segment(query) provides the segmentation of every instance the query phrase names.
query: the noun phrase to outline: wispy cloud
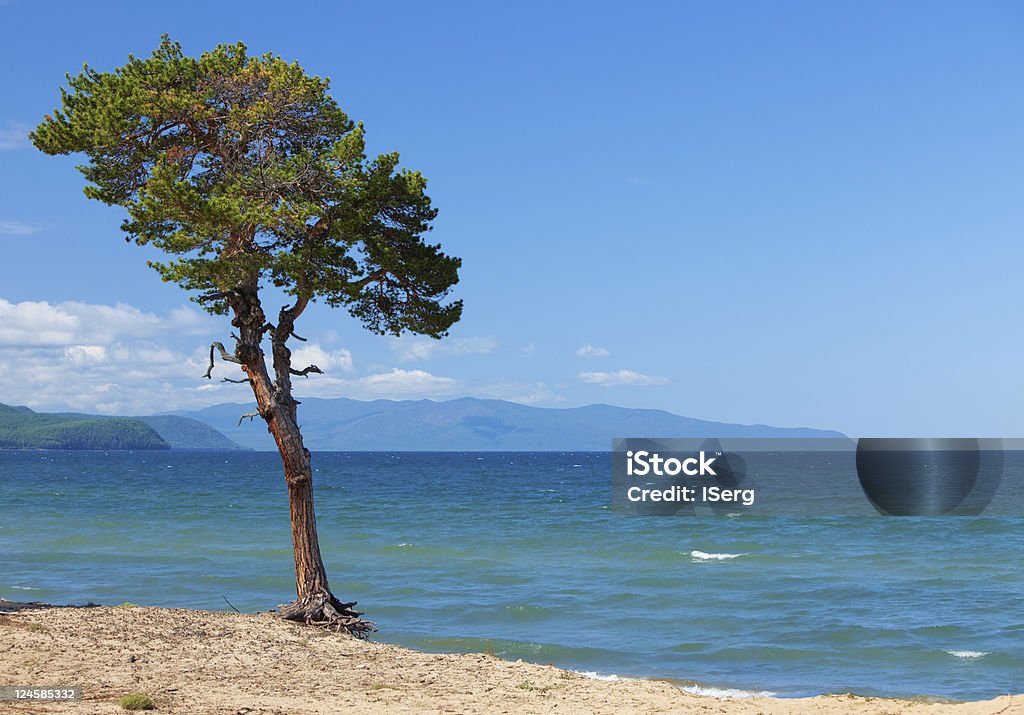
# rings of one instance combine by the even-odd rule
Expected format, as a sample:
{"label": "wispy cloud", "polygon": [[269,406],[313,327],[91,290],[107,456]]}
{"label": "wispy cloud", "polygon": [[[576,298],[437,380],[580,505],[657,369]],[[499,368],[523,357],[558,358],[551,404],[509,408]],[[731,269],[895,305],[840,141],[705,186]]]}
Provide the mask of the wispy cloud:
{"label": "wispy cloud", "polygon": [[553,388],[544,382],[531,382],[503,381],[490,382],[470,387],[466,390],[466,394],[474,397],[505,400],[522,404],[551,404],[560,402],[565,399]]}
{"label": "wispy cloud", "polygon": [[39,226],[20,221],[4,220],[0,220],[0,235],[27,235],[36,233],[42,230]]}
{"label": "wispy cloud", "polygon": [[[18,123],[8,122],[6,127],[0,127],[0,151],[9,151],[27,148],[31,145],[29,141],[28,136],[30,129],[28,125]],[[2,0],[0,0],[0,6],[2,6]]]}
{"label": "wispy cloud", "polygon": [[604,386],[650,386],[667,384],[671,381],[667,377],[650,376],[630,370],[616,370],[604,372],[580,372],[577,378],[583,382]]}
{"label": "wispy cloud", "polygon": [[404,362],[428,360],[435,357],[446,355],[486,354],[493,352],[498,344],[495,339],[488,337],[476,337],[439,340],[403,337],[394,339],[390,345],[398,360]]}
{"label": "wispy cloud", "polygon": [[505,400],[522,404],[554,404],[564,400],[555,388],[543,382],[526,382],[502,379],[494,380],[462,380],[417,369],[392,368],[361,377],[339,377],[329,374],[295,382],[295,394],[300,397],[318,397],[322,398],[345,397],[364,400],[383,399],[403,400],[408,399],[452,399],[460,397],[470,397]]}
{"label": "wispy cloud", "polygon": [[587,343],[575,351],[576,356],[584,358],[605,358],[610,356],[610,352],[606,348],[592,345]]}

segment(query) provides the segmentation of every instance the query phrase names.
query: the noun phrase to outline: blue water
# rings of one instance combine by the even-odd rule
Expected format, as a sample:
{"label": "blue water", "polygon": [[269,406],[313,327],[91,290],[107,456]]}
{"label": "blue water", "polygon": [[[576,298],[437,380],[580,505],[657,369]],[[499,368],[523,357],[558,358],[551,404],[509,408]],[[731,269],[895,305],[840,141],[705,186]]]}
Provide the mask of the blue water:
{"label": "blue water", "polygon": [[[1024,691],[1024,519],[1017,517],[909,518],[629,517],[611,513],[607,454],[321,453],[314,455],[319,532],[333,590],[342,598],[356,600],[381,629],[377,639],[435,651],[483,651],[597,673],[671,678],[680,682],[797,696],[829,692],[976,699]],[[124,603],[216,609],[266,610],[294,596],[287,502],[278,456],[271,453],[170,453],[0,452],[0,598],[68,603]]]}

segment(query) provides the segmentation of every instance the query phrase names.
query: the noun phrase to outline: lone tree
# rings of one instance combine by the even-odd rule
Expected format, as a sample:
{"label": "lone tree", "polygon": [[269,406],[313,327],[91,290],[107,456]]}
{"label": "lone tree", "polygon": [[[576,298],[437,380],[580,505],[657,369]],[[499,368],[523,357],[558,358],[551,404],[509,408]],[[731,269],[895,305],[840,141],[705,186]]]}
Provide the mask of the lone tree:
{"label": "lone tree", "polygon": [[[84,153],[86,161],[79,169],[87,180],[86,197],[128,209],[122,228],[128,241],[155,246],[170,255],[167,262],[149,262],[165,281],[177,282],[211,313],[232,316],[234,351],[215,341],[210,348],[210,379],[216,350],[222,360],[239,365],[249,386],[282,458],[290,503],[297,600],[279,609],[284,618],[342,629],[362,637],[375,627],[331,592],[320,552],[315,521],[310,452],[303,446],[291,378],[322,372],[316,365],[293,368],[289,346],[298,319],[313,300],[344,307],[374,333],[399,335],[407,331],[440,338],[461,315],[462,301],[445,302],[462,262],[423,240],[437,213],[425,192],[426,180],[419,172],[398,169],[397,152],[366,158],[363,126],[352,122],[328,93],[328,82],[274,55],[250,56],[244,44],[222,45],[196,58],[184,56],[179,44],[166,37],[147,60],[133,57],[113,72],[99,72],[87,65],[61,92],[61,106],[30,134],[36,147],[49,154]],[[261,302],[261,289],[269,283],[288,294],[288,302],[270,323]],[[269,341],[270,365],[263,350]]]}

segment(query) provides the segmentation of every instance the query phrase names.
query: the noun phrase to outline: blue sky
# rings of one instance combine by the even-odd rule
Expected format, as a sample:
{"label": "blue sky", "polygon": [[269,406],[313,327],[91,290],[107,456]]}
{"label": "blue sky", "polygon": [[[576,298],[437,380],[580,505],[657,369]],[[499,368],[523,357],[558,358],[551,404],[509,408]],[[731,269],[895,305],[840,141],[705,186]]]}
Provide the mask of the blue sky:
{"label": "blue sky", "polygon": [[310,72],[331,77],[334,96],[351,116],[366,123],[371,151],[399,150],[405,165],[423,171],[440,214],[431,238],[465,260],[458,295],[466,301],[465,317],[445,342],[368,336],[345,314],[318,308],[304,316],[305,354],[329,373],[300,385],[304,395],[442,399],[472,394],[556,407],[597,402],[659,408],[706,419],[837,428],[856,435],[1021,435],[1024,383],[1020,285],[1024,135],[1024,7],[1012,2],[461,3],[38,3],[0,2],[0,182],[0,401],[37,407],[139,413],[248,399],[244,387],[203,382],[203,346],[229,335],[224,320],[205,317],[144,265],[150,253],[120,240],[120,211],[84,199],[74,159],[41,156],[23,140],[28,129],[56,105],[63,74],[89,64],[110,70],[134,54],[148,54],[167,31],[191,53],[236,40],[299,61]]}

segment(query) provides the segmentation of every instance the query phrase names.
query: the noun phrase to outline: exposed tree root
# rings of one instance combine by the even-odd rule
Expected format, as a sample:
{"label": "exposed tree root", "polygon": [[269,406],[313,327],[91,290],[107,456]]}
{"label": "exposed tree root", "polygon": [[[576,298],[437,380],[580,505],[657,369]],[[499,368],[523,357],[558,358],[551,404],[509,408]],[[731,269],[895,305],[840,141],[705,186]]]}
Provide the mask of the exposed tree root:
{"label": "exposed tree root", "polygon": [[353,609],[357,602],[342,603],[328,591],[318,591],[290,604],[278,606],[278,613],[282,618],[338,632],[342,631],[361,639],[367,638],[370,633],[378,631],[373,622],[360,618],[364,614]]}

